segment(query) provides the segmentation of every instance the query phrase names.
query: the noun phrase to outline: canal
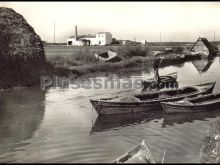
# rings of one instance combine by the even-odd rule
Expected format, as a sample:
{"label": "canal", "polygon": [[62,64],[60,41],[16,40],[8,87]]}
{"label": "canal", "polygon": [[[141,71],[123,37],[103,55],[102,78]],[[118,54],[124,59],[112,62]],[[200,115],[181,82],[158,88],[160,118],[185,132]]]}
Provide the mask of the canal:
{"label": "canal", "polygon": [[[67,88],[51,87],[43,90],[39,87],[32,87],[30,88],[19,88],[0,92],[0,162],[31,163],[58,163],[62,162],[69,163],[106,163],[111,162],[138,144],[145,139],[152,154],[158,162],[161,162],[165,149],[166,151],[164,163],[181,163],[198,162],[200,149],[203,140],[208,131],[211,130],[211,124],[220,118],[220,111],[216,111],[191,114],[186,114],[166,115],[161,112],[126,115],[119,115],[112,117],[99,117],[90,104],[89,99],[95,97],[106,97],[124,93],[128,93],[133,90],[120,88],[113,89],[110,87],[97,89],[93,88],[88,89],[82,88]],[[187,62],[183,64],[161,68],[159,71],[161,75],[178,71],[178,76],[177,80],[180,86],[193,85],[212,81],[216,81],[214,92],[220,90],[220,78],[219,74],[220,68],[220,60],[218,56],[213,61],[202,60],[191,62]],[[147,69],[124,74],[114,74],[103,77],[94,77],[103,80],[112,77],[122,80],[127,79],[133,80],[149,78],[153,76],[152,69]]]}

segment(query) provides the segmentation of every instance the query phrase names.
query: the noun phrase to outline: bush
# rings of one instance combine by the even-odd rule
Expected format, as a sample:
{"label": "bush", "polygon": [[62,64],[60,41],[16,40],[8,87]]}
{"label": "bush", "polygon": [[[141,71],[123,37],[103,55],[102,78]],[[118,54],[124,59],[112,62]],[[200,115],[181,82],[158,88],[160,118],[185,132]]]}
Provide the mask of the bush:
{"label": "bush", "polygon": [[173,52],[177,54],[179,54],[183,52],[184,48],[180,46],[175,46],[177,47],[173,47]]}
{"label": "bush", "polygon": [[64,54],[65,55],[52,55],[47,57],[47,61],[49,62],[56,67],[62,67],[77,66],[87,64],[93,64],[98,62],[98,59],[95,58],[94,53],[93,54],[86,49],[81,49],[76,52],[75,52],[71,55],[72,54],[68,55]]}
{"label": "bush", "polygon": [[86,49],[81,49],[76,53],[75,53],[71,56],[71,60],[75,61],[79,61],[85,63],[91,63],[98,62],[98,59],[95,58],[94,53],[89,52],[88,48],[84,48]]}
{"label": "bush", "polygon": [[78,64],[77,62],[73,60],[69,57],[61,56],[55,55],[57,56],[52,56],[48,58],[48,62],[49,62],[56,67],[68,66],[72,65],[70,66],[77,66]]}
{"label": "bush", "polygon": [[149,51],[147,47],[142,46],[138,45],[140,46],[132,46],[128,45],[130,46],[124,46],[119,48],[118,50],[118,54],[123,57],[125,58],[129,58],[133,57],[138,56],[144,57],[149,55]]}
{"label": "bush", "polygon": [[218,51],[219,50],[217,45],[212,45],[213,49],[216,51]]}

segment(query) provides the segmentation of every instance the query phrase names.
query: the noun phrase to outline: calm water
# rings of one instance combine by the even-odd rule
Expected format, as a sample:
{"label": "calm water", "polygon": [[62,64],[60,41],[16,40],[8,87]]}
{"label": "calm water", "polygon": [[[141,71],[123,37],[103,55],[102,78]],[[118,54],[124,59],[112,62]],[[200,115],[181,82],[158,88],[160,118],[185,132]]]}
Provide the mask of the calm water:
{"label": "calm water", "polygon": [[[98,90],[92,89],[65,89],[53,88],[43,91],[37,86],[32,88],[20,89],[5,91],[0,93],[0,162],[27,162],[32,163],[37,162],[41,163],[43,162],[48,163],[55,162],[92,163],[111,162],[138,144],[145,139],[153,155],[158,162],[161,162],[165,148],[166,149],[165,162],[185,162],[197,162],[199,158],[199,150],[207,131],[211,129],[210,124],[220,118],[220,111],[215,111],[207,113],[172,115],[164,115],[161,113],[150,113],[131,115],[118,115],[114,117],[97,117],[96,112],[92,108],[89,99],[93,97],[109,96],[115,93],[123,93],[123,89],[102,89]],[[176,71],[178,71],[178,81],[180,85],[197,84],[208,81],[217,81],[214,91],[220,90],[220,79],[219,75],[220,67],[220,59],[216,58],[213,62],[202,61],[198,62],[194,65],[191,61],[178,66],[171,66],[160,69],[160,74],[164,74]],[[133,79],[150,77],[154,74],[148,70],[139,71],[125,75],[113,75],[121,78],[125,77],[129,77]]]}

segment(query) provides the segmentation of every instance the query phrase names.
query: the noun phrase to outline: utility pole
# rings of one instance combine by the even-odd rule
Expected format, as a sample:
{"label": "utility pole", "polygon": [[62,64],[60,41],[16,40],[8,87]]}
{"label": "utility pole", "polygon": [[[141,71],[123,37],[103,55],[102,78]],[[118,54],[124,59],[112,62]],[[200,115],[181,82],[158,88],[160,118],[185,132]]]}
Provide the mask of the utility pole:
{"label": "utility pole", "polygon": [[55,44],[55,19],[54,21],[54,46]]}
{"label": "utility pole", "polygon": [[214,44],[215,42],[215,31],[214,33]]}
{"label": "utility pole", "polygon": [[161,31],[160,33],[160,46],[161,44]]}

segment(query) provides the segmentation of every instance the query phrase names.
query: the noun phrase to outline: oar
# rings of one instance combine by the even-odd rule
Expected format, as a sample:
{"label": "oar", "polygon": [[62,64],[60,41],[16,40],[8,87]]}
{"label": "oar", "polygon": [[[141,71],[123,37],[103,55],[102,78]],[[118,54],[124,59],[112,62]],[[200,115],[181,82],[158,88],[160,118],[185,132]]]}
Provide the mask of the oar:
{"label": "oar", "polygon": [[166,153],[166,149],[165,148],[162,160],[162,165],[164,163],[165,153]]}

